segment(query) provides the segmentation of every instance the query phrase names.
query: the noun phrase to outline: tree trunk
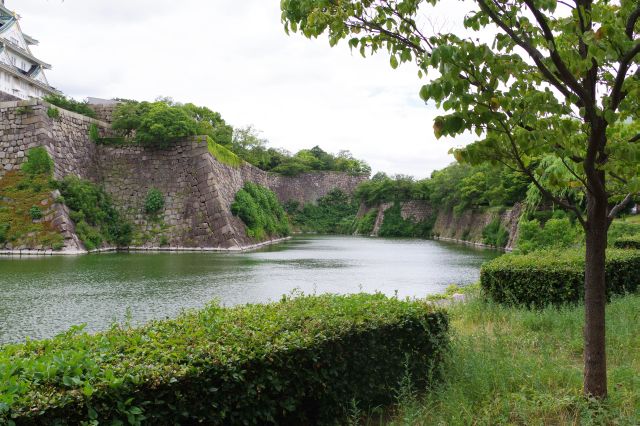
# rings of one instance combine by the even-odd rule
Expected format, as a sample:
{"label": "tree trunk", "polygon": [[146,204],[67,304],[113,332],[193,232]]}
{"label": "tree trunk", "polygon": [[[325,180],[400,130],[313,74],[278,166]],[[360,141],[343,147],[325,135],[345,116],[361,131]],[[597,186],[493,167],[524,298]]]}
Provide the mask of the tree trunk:
{"label": "tree trunk", "polygon": [[584,392],[587,396],[604,399],[607,395],[607,382],[605,330],[606,285],[605,280],[605,264],[607,241],[607,233],[609,225],[607,200],[588,194],[588,202],[586,232],[585,296],[584,361]]}

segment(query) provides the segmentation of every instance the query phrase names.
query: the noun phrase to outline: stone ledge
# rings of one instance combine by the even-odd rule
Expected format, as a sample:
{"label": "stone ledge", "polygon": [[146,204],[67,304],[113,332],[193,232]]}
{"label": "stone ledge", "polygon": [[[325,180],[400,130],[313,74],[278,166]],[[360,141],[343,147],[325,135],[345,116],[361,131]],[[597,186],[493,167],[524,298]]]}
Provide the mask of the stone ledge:
{"label": "stone ledge", "polygon": [[98,249],[90,251],[82,250],[63,250],[59,251],[47,250],[4,250],[0,249],[0,257],[47,256],[74,256],[90,254],[97,254],[119,252],[194,252],[192,253],[207,252],[240,253],[255,250],[267,246],[280,243],[291,239],[291,237],[285,237],[245,246],[229,248],[211,247],[194,248],[186,247],[131,247],[120,249],[112,247]]}

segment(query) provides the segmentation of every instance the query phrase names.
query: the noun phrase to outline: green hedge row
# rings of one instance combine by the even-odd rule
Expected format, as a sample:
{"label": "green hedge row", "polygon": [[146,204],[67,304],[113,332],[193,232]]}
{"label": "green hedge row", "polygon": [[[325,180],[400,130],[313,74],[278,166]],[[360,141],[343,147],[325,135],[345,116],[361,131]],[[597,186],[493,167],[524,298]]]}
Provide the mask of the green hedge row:
{"label": "green hedge row", "polygon": [[446,314],[418,301],[403,301],[379,295],[358,294],[351,296],[304,296],[267,305],[250,305],[229,309],[212,305],[200,311],[187,312],[177,319],[153,322],[137,329],[117,327],[94,336],[71,331],[52,340],[5,346],[0,351],[0,425],[10,421],[19,424],[77,424],[92,420],[110,424],[196,424],[334,424],[342,421],[352,401],[358,401],[359,407],[372,407],[393,402],[395,390],[402,379],[410,376],[416,386],[424,386],[436,376],[448,341],[448,320]]}
{"label": "green hedge row", "polygon": [[[484,264],[481,270],[481,287],[495,301],[503,303],[534,306],[538,307],[552,304],[556,305],[569,302],[578,302],[584,298],[584,252],[577,250],[556,251],[551,250],[534,252],[523,255],[511,254],[500,257]],[[608,296],[636,291],[640,282],[640,251],[611,249],[607,252],[606,275]]]}
{"label": "green hedge row", "polygon": [[640,250],[640,235],[635,235],[633,236],[629,236],[621,237],[615,241],[614,246],[621,249],[633,249]]}

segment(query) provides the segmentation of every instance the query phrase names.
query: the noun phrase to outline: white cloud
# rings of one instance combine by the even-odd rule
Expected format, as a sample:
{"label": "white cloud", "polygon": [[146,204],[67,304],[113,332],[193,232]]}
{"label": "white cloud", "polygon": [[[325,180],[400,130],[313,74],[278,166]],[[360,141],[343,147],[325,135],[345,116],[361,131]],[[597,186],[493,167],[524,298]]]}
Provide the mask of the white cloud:
{"label": "white cloud", "polygon": [[181,101],[205,105],[221,113],[234,126],[253,124],[275,146],[293,151],[318,145],[333,152],[346,148],[370,163],[374,169],[423,177],[453,161],[446,151],[468,139],[435,141],[431,124],[439,111],[422,103],[417,96],[421,83],[413,66],[392,70],[385,55],[364,59],[344,45],[330,48],[326,39],[308,40],[298,35],[287,36],[282,28],[278,0],[223,0],[170,2],[166,0],[28,0],[7,0],[7,7],[19,8],[23,30],[41,41],[34,53],[55,67],[48,75],[51,84],[73,97],[119,97],[150,100],[162,95]]}

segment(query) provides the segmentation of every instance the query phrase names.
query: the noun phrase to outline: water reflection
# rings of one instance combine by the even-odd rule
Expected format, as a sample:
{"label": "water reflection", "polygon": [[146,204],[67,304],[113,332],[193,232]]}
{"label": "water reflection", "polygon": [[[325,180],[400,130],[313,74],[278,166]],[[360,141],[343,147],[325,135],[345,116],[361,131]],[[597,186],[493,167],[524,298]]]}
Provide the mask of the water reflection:
{"label": "water reflection", "polygon": [[129,309],[134,325],[152,319],[172,317],[184,309],[201,307],[215,298],[225,305],[276,300],[295,289],[308,293],[350,293],[362,291],[418,297],[443,291],[452,283],[467,284],[477,281],[481,262],[497,256],[495,252],[470,248],[441,242],[418,240],[396,240],[325,236],[303,236],[253,253],[237,254],[207,253],[173,253],[108,254],[77,257],[16,258],[0,258],[0,343],[23,340],[27,337],[39,339],[53,336],[75,324],[86,323],[89,331],[103,330],[115,321],[124,321]]}

